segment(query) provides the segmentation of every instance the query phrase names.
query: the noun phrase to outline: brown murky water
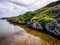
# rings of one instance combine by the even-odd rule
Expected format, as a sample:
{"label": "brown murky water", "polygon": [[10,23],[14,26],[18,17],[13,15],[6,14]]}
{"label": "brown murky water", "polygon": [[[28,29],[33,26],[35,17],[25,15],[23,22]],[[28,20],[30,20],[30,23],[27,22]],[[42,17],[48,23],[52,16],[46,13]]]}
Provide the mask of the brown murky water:
{"label": "brown murky water", "polygon": [[26,25],[20,25],[15,23],[13,24],[21,27],[25,29],[27,33],[29,33],[40,38],[43,42],[42,45],[60,45],[60,40],[58,40],[50,35],[49,35],[45,33],[40,32],[35,29],[30,28]]}
{"label": "brown murky water", "polygon": [[[18,35],[13,35],[13,38],[14,36],[12,43],[11,41],[11,45],[60,45],[60,40],[58,40],[51,36],[47,34],[40,32],[37,31],[28,27],[27,25],[22,25],[18,24],[14,23],[16,24],[11,24],[5,20],[0,20],[0,37],[3,36],[7,36],[13,34],[17,32],[20,32],[16,34]],[[2,41],[2,44],[0,44],[1,45],[5,45],[5,43],[3,43],[5,41]],[[10,39],[11,39],[11,37],[7,38]],[[6,40],[5,42],[7,43]],[[8,40],[7,39],[7,41],[8,41]],[[1,40],[0,42],[1,43]],[[6,44],[6,45],[7,45],[8,44]]]}
{"label": "brown murky water", "polygon": [[11,24],[5,20],[0,20],[0,45],[41,45],[41,41],[40,41],[39,37],[32,35],[26,32],[23,28],[18,26],[19,25],[15,25]]}

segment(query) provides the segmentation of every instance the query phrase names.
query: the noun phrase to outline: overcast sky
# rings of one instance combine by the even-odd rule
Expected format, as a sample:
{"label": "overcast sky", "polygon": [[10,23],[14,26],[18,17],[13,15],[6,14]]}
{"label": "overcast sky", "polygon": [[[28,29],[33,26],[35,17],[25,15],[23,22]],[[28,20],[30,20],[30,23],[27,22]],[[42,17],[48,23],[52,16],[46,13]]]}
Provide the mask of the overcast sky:
{"label": "overcast sky", "polygon": [[54,1],[57,1],[55,0],[0,0],[0,18],[3,17],[16,16],[20,14],[25,13],[27,11],[32,11],[40,8]]}

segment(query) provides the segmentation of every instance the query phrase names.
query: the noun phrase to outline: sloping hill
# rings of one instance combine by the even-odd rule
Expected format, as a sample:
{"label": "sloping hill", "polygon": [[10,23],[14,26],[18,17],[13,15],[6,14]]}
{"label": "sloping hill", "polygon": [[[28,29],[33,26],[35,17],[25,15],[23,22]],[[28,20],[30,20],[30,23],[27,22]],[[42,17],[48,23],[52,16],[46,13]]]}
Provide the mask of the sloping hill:
{"label": "sloping hill", "polygon": [[36,13],[35,12],[29,11],[24,14],[22,14],[13,18],[14,20],[18,20],[27,22],[28,21],[32,18],[34,18],[32,17],[36,15]]}
{"label": "sloping hill", "polygon": [[47,15],[47,16],[54,17],[52,18],[60,16],[60,4],[50,7],[47,8],[43,11],[33,17],[32,19],[33,21],[36,17],[37,20],[40,19],[41,15],[43,17]]}
{"label": "sloping hill", "polygon": [[[29,24],[27,25],[33,27],[31,28],[42,30],[42,31],[45,30],[44,32],[47,31],[52,34],[55,34],[57,38],[58,35],[60,39],[60,23],[59,25],[60,21],[60,1],[55,1],[57,2],[53,2],[44,7],[39,9],[32,12],[33,11],[29,11],[24,14],[22,14],[18,16],[12,18],[13,22],[16,22],[20,24],[22,23]],[[57,27],[58,27],[58,28],[57,29]]]}
{"label": "sloping hill", "polygon": [[60,16],[60,1],[55,1],[57,2],[53,2],[44,7],[39,9],[32,12],[31,11],[27,12],[24,14],[22,14],[16,17],[14,17],[14,20],[19,20],[27,22],[27,21],[34,20],[38,21],[38,20],[42,18],[40,17],[43,17],[47,15],[47,16],[55,18]]}

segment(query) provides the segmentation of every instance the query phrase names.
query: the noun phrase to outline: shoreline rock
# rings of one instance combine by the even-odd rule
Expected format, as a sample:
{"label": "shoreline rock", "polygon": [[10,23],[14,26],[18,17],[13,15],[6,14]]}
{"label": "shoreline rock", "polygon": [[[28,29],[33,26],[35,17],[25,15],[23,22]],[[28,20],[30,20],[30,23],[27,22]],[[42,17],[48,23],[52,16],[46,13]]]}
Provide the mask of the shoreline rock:
{"label": "shoreline rock", "polygon": [[[43,30],[44,27],[41,26],[41,24],[38,23],[31,20],[32,21],[24,22],[24,21],[21,22],[21,21],[7,20],[12,23],[11,23],[26,24],[29,26],[32,27],[32,29],[37,29],[37,30],[42,31],[44,32],[47,31],[47,33],[52,34],[54,37],[56,36],[56,37],[60,37],[60,35],[55,34],[54,29],[52,30],[52,27],[51,26],[53,25],[54,28],[55,28],[56,25],[59,23],[56,20],[54,20],[52,22],[50,22],[45,25],[45,28],[46,30]],[[54,36],[54,35],[56,35]],[[49,26],[50,26],[50,27]],[[51,28],[50,27],[51,27]]]}
{"label": "shoreline rock", "polygon": [[60,25],[56,20],[51,22],[50,22],[45,25],[47,26],[45,26],[48,33],[55,37],[59,39],[60,37]]}

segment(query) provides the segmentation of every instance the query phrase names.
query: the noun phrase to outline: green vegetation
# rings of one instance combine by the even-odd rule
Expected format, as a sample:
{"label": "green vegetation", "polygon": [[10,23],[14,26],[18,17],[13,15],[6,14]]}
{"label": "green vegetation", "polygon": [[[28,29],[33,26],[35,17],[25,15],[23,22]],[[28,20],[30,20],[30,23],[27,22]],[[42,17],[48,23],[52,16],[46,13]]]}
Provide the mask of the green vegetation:
{"label": "green vegetation", "polygon": [[53,18],[51,18],[47,16],[45,17],[44,17],[38,20],[38,21],[42,26],[46,26],[44,25],[47,24],[49,22],[53,21]]}
{"label": "green vegetation", "polygon": [[[13,18],[14,20],[18,20],[26,22],[32,20],[36,22],[41,23],[42,20],[44,23],[45,26],[46,21],[43,20],[47,20],[46,19],[50,20],[50,18],[53,19],[51,18],[55,18],[59,17],[60,19],[60,3],[58,1],[56,2],[51,3],[44,7],[40,9],[36,10],[32,12],[33,11],[29,11],[24,14],[22,14]],[[52,4],[53,4],[53,5],[52,6]],[[46,16],[46,17],[45,18],[45,16]],[[49,17],[48,18],[48,16],[49,16]],[[50,21],[49,20],[49,22],[50,22]]]}
{"label": "green vegetation", "polygon": [[49,22],[53,21],[53,18],[52,18],[48,16],[40,16],[38,20],[37,17],[32,18],[33,21],[36,22],[37,22],[43,26],[45,26],[45,24],[47,24]]}
{"label": "green vegetation", "polygon": [[[60,15],[60,13],[58,13],[54,15],[54,12],[52,12],[52,14],[49,12],[52,11],[53,9],[56,9],[57,10],[57,9],[60,10],[60,4],[52,7],[49,7],[43,11],[33,17],[33,19],[36,17],[36,19],[39,19],[41,16],[45,16],[47,15],[51,17],[56,17],[55,15],[57,15],[58,16],[58,14]],[[56,8],[58,8],[56,9]],[[53,15],[52,15],[53,14]]]}
{"label": "green vegetation", "polygon": [[[18,15],[20,16],[13,17],[13,21],[14,20],[20,21],[18,20],[22,21],[27,22],[31,20],[35,22],[37,22],[43,26],[45,26],[46,23],[53,21],[53,19],[58,18],[60,18],[60,1],[56,1],[58,2],[53,2],[44,7],[39,9],[32,12],[31,11],[27,12],[24,14]],[[51,45],[60,45],[60,40],[58,40],[47,34],[40,32],[37,31],[30,28],[27,28],[29,27],[25,25],[21,25],[17,24],[22,27],[29,33],[39,37],[50,44]],[[43,45],[44,45],[44,44],[43,43]]]}
{"label": "green vegetation", "polygon": [[13,18],[15,20],[26,21],[24,22],[30,21],[31,17],[32,19],[33,17],[36,13],[34,12],[28,11],[30,12],[26,12],[25,14],[22,14],[18,16]]}

